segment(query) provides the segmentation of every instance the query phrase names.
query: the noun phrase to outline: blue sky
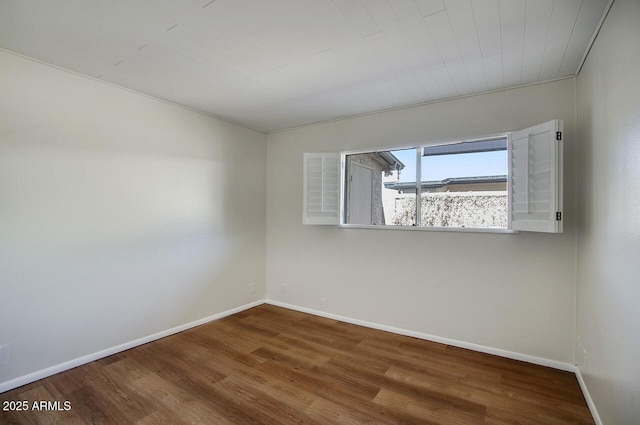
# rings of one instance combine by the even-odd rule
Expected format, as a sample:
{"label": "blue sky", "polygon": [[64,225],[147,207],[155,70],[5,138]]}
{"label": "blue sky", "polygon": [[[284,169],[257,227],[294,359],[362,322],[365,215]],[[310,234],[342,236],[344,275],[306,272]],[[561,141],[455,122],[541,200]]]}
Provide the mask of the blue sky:
{"label": "blue sky", "polygon": [[[491,152],[423,157],[422,158],[422,181],[435,180],[441,180],[450,177],[464,177],[494,175],[502,175],[506,174],[506,169],[507,151],[496,151]],[[416,163],[416,158],[415,149],[392,151],[391,152],[406,165],[400,175],[400,181],[415,181]]]}

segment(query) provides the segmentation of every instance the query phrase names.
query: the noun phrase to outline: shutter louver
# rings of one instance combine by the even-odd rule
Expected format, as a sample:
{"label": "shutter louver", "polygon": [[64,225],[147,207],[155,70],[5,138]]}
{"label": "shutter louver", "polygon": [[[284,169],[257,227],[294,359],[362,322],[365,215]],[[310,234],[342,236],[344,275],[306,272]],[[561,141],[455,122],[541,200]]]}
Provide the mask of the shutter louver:
{"label": "shutter louver", "polygon": [[339,204],[340,182],[339,167],[340,163],[338,154],[328,154],[304,153],[304,184],[303,207],[303,224],[314,224],[335,225],[339,224]]}
{"label": "shutter louver", "polygon": [[562,134],[562,121],[555,120],[523,130],[512,133],[509,138],[508,150],[509,166],[509,190],[511,229],[516,230],[556,233],[562,233],[562,221],[557,219],[557,213],[562,211],[562,142],[561,137],[557,141],[557,136]]}

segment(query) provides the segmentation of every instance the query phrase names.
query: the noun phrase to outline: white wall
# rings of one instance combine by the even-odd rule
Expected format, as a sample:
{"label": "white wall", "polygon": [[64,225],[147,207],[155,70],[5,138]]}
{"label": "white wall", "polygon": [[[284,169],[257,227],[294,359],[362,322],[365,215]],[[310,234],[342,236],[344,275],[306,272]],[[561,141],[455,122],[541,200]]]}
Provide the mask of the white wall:
{"label": "white wall", "polygon": [[[0,383],[72,359],[199,319],[262,298],[264,293],[265,253],[265,135],[192,111],[0,51],[0,345],[11,343],[12,363],[0,366]],[[256,293],[248,294],[248,283],[256,282]]]}
{"label": "white wall", "polygon": [[[574,360],[573,348],[575,303],[576,202],[575,197],[576,142],[575,113],[575,80],[569,79],[546,84],[499,92],[310,126],[268,135],[267,163],[267,297],[303,307],[320,309],[320,298],[325,298],[328,312],[377,323],[570,363]],[[565,233],[560,235],[523,233],[503,234],[404,231],[400,230],[346,229],[330,226],[302,226],[302,153],[307,152],[325,152],[416,144],[434,140],[485,135],[528,127],[554,118],[563,119],[565,127]]]}
{"label": "white wall", "polygon": [[[636,0],[616,0],[577,79],[579,138],[579,214],[577,334],[583,340],[576,357],[590,393],[604,424],[636,424],[640,422],[640,59],[640,3]],[[581,347],[587,350],[587,363],[585,368]]]}

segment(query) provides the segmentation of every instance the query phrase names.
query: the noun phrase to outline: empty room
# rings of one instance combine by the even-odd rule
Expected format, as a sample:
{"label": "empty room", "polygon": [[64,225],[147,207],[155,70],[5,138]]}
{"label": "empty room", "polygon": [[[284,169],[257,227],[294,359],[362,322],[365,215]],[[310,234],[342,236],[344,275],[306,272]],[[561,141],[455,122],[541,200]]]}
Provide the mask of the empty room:
{"label": "empty room", "polygon": [[640,0],[0,0],[0,424],[354,424],[635,425],[640,419]]}

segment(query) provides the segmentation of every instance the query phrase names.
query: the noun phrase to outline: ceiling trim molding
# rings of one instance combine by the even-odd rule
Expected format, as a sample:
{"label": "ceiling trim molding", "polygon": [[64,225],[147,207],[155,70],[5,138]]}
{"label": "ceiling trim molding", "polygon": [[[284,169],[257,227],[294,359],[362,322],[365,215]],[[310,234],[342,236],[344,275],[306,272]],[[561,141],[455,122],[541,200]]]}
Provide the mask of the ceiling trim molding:
{"label": "ceiling trim molding", "polygon": [[609,2],[605,8],[605,10],[600,19],[588,44],[584,54],[575,73],[575,76],[578,76],[583,67],[583,66],[598,35],[604,22],[610,11],[615,0],[609,0]]}
{"label": "ceiling trim molding", "polygon": [[266,134],[275,134],[288,131],[345,120],[383,113],[418,107],[439,103],[455,100],[496,93],[516,89],[540,85],[568,79],[572,79],[576,77],[576,75],[570,75],[566,76],[548,80],[492,90],[452,97],[445,98],[401,106],[358,114],[351,115],[337,118],[310,123],[278,130],[267,131]]}
{"label": "ceiling trim molding", "polygon": [[248,126],[210,113],[196,108],[191,107],[172,101],[138,91],[110,82],[57,65],[53,64],[4,48],[0,47],[0,51],[6,53],[62,71],[84,78],[135,94],[140,95],[153,100],[158,101],[190,111],[194,112],[228,123],[238,126],[242,128],[258,132],[264,134],[268,134],[268,132],[254,128]]}

